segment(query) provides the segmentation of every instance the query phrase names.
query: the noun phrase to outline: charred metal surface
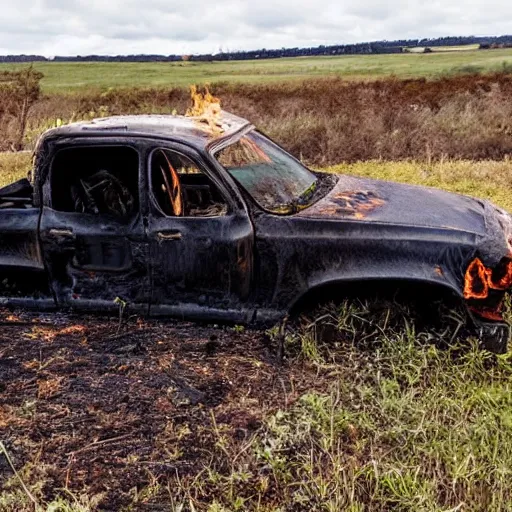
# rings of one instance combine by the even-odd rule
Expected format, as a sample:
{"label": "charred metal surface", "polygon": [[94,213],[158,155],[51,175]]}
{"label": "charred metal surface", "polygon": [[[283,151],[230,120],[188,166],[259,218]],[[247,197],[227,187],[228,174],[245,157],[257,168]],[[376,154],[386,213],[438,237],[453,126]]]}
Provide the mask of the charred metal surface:
{"label": "charred metal surface", "polygon": [[156,216],[150,220],[149,229],[151,260],[153,264],[152,283],[152,312],[161,315],[178,304],[198,304],[206,309],[217,308],[229,309],[241,305],[247,298],[250,288],[252,273],[252,256],[253,252],[252,227],[247,218],[232,216],[223,216],[212,218],[193,218],[187,219]]}
{"label": "charred metal surface", "polygon": [[316,213],[322,215],[341,215],[361,219],[365,217],[370,212],[384,205],[385,201],[372,191],[361,190],[355,191],[348,190],[346,191],[337,191],[329,196],[329,201],[322,201],[318,204],[314,205],[308,213],[314,216]]}
{"label": "charred metal surface", "polygon": [[31,208],[33,205],[33,188],[29,181],[25,178],[7,186],[0,188],[0,209],[21,208]]}
{"label": "charred metal surface", "polygon": [[[217,161],[213,154],[254,129],[247,121],[224,113],[214,125],[176,116],[128,116],[81,123],[48,131],[37,144],[32,186],[24,181],[0,190],[0,302],[44,308],[54,307],[104,311],[119,309],[119,300],[134,311],[192,319],[240,322],[275,320],[282,317],[308,295],[332,286],[341,292],[352,283],[404,282],[437,286],[466,302],[485,344],[499,351],[505,347],[509,330],[502,320],[503,298],[512,286],[512,220],[509,214],[485,201],[433,189],[347,176],[325,178],[287,214],[266,212]],[[195,206],[186,207],[181,215],[168,215],[158,206],[149,176],[151,156],[156,147],[184,154],[201,170],[223,199],[205,213]],[[72,211],[60,211],[53,202],[52,162],[63,148],[129,147],[137,153],[139,164],[133,183],[122,183],[125,173],[102,168],[93,169],[79,182],[87,194],[70,191]],[[185,206],[199,193],[210,195],[209,185],[191,178],[182,186]],[[80,171],[69,167],[70,176]]]}
{"label": "charred metal surface", "polygon": [[51,297],[48,277],[45,270],[38,237],[38,229],[39,209],[22,205],[18,203],[19,209],[13,205],[0,210],[0,302],[2,297],[11,299],[15,297],[24,297],[30,301]]}
{"label": "charred metal surface", "polygon": [[40,237],[45,263],[52,285],[57,305],[64,308],[105,309],[115,310],[118,306],[114,303],[115,298],[123,299],[133,310],[146,312],[149,302],[150,289],[149,264],[149,246],[146,240],[142,218],[139,216],[126,225],[114,219],[102,218],[100,222],[94,215],[58,212],[43,206],[40,228]]}
{"label": "charred metal surface", "polygon": [[265,254],[271,261],[260,274],[263,280],[259,285],[264,289],[273,288],[273,302],[287,308],[310,290],[332,284],[343,289],[344,283],[369,280],[409,280],[442,286],[460,295],[461,277],[464,272],[464,263],[472,253],[475,240],[474,234],[443,229],[390,225],[385,225],[362,220],[342,220],[323,222],[300,215],[288,218],[263,216],[259,219],[256,241],[257,252]]}
{"label": "charred metal surface", "polygon": [[400,184],[351,176],[340,176],[333,190],[322,199],[299,214],[299,216],[326,220],[354,218],[360,212],[367,221],[386,224],[393,224],[431,228],[459,230],[484,235],[486,231],[484,215],[484,206],[482,202],[471,198],[431,188]]}
{"label": "charred metal surface", "polygon": [[[415,271],[416,278],[430,281],[429,268],[430,261],[437,275],[436,280],[448,283],[462,295],[475,315],[487,320],[502,321],[503,294],[512,287],[512,224],[510,215],[488,202],[429,188],[397,184],[347,176],[342,176],[332,192],[310,208],[300,212],[299,217],[341,221],[359,220],[357,233],[368,230],[368,224],[378,225],[383,237],[391,229],[399,229],[400,235],[410,234],[416,239],[423,229],[429,239],[427,251],[422,249],[418,255],[413,255],[409,249],[414,245],[419,247],[419,240],[410,240],[399,251],[401,256],[407,255],[403,262],[404,276],[410,277],[407,271],[421,260],[425,260],[427,272]],[[375,274],[375,268],[383,264],[388,270],[388,275],[393,276],[393,265],[402,258],[392,255],[385,257],[390,247],[388,243],[372,260],[365,263],[364,274]],[[437,237],[441,233],[452,240],[448,245]],[[379,246],[381,242],[377,238],[368,250]],[[432,250],[434,254],[429,257],[428,252]],[[395,244],[400,239],[397,234]]]}
{"label": "charred metal surface", "polygon": [[477,334],[482,346],[488,350],[497,353],[507,353],[507,347],[510,335],[510,328],[508,324],[495,322],[480,322],[477,328]]}

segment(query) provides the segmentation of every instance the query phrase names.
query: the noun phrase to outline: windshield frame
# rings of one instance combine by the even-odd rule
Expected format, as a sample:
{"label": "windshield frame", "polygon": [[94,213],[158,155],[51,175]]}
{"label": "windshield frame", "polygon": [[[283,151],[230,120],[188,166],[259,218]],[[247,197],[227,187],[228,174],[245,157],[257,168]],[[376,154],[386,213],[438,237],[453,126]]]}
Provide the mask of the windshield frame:
{"label": "windshield frame", "polygon": [[285,211],[278,211],[269,209],[259,202],[247,188],[241,183],[221,164],[216,155],[224,149],[239,142],[243,137],[253,132],[262,137],[267,142],[285,154],[287,158],[292,160],[315,179],[311,186],[307,189],[303,191],[303,195],[314,185],[310,195],[310,199],[314,196],[320,182],[319,176],[305,165],[298,159],[283,148],[268,136],[264,133],[256,129],[255,125],[248,125],[228,137],[218,139],[209,144],[206,149],[210,157],[229,177],[235,184],[251,201],[258,208],[263,211],[272,215],[283,216],[291,216],[311,206],[315,201],[308,201],[307,204],[302,205],[298,202],[301,197],[297,198],[297,202],[290,203],[289,208]]}

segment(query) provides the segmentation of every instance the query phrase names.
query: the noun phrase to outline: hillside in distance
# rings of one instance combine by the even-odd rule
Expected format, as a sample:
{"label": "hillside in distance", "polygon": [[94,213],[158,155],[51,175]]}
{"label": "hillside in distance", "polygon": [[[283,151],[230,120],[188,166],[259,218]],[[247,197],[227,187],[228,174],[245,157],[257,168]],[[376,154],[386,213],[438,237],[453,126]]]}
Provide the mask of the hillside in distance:
{"label": "hillside in distance", "polygon": [[322,45],[315,47],[268,49],[261,49],[246,51],[237,51],[212,54],[184,55],[160,55],[156,54],[116,55],[57,56],[50,58],[39,55],[0,55],[0,62],[16,63],[25,62],[43,62],[47,61],[66,62],[172,62],[185,60],[190,61],[218,61],[264,59],[287,57],[341,55],[402,53],[406,48],[457,47],[469,45],[478,45],[482,48],[499,47],[507,47],[512,45],[512,35],[504,35],[500,36],[451,36],[436,38],[367,42],[351,44],[329,45]]}

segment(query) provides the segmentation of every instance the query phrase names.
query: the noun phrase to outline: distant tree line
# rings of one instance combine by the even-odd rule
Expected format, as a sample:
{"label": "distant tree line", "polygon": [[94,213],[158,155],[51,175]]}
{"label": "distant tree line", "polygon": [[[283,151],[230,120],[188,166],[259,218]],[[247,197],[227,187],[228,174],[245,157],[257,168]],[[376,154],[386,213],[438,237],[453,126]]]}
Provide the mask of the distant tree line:
{"label": "distant tree line", "polygon": [[479,44],[481,48],[492,48],[507,47],[512,45],[512,34],[503,36],[483,37],[472,36],[458,37],[445,37],[429,39],[421,39],[386,41],[380,41],[354,44],[321,46],[305,48],[264,49],[249,51],[221,52],[216,54],[182,55],[150,55],[146,54],[107,56],[97,55],[75,56],[57,56],[51,59],[37,55],[14,55],[0,56],[0,62],[10,62],[15,63],[48,61],[63,62],[165,62],[192,61],[221,61],[259,59],[267,59],[287,57],[367,54],[381,54],[402,53],[404,48],[415,47],[458,46],[472,44]]}
{"label": "distant tree line", "polygon": [[43,61],[47,61],[48,59],[42,56],[36,55],[8,55],[4,56],[0,55],[0,62],[17,63],[27,63]]}

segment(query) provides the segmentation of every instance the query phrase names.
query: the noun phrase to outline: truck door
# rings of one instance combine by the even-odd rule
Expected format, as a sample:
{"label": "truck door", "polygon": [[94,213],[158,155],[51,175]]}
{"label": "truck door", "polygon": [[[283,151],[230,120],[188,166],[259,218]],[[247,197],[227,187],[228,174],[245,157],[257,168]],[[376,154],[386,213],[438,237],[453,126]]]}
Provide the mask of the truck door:
{"label": "truck door", "polygon": [[149,229],[152,288],[151,314],[206,318],[219,318],[234,319],[238,313],[241,320],[252,313],[246,308],[246,301],[249,295],[253,264],[253,229],[247,212],[236,208],[221,180],[213,174],[199,156],[176,147],[155,147],[150,154],[148,167],[149,203]]}
{"label": "truck door", "polygon": [[34,197],[32,185],[24,179],[0,189],[0,304],[45,309],[55,306],[54,301],[49,288],[48,277],[44,266],[38,239],[38,227],[40,212],[39,205],[34,204]]}
{"label": "truck door", "polygon": [[55,297],[59,306],[88,310],[110,311],[120,308],[120,299],[134,312],[147,312],[150,295],[148,264],[149,248],[145,230],[140,198],[141,182],[141,167],[139,153],[136,148],[128,145],[104,145],[96,143],[92,146],[75,146],[57,150],[43,187],[43,205],[40,227],[40,236],[44,259],[49,272]]}

